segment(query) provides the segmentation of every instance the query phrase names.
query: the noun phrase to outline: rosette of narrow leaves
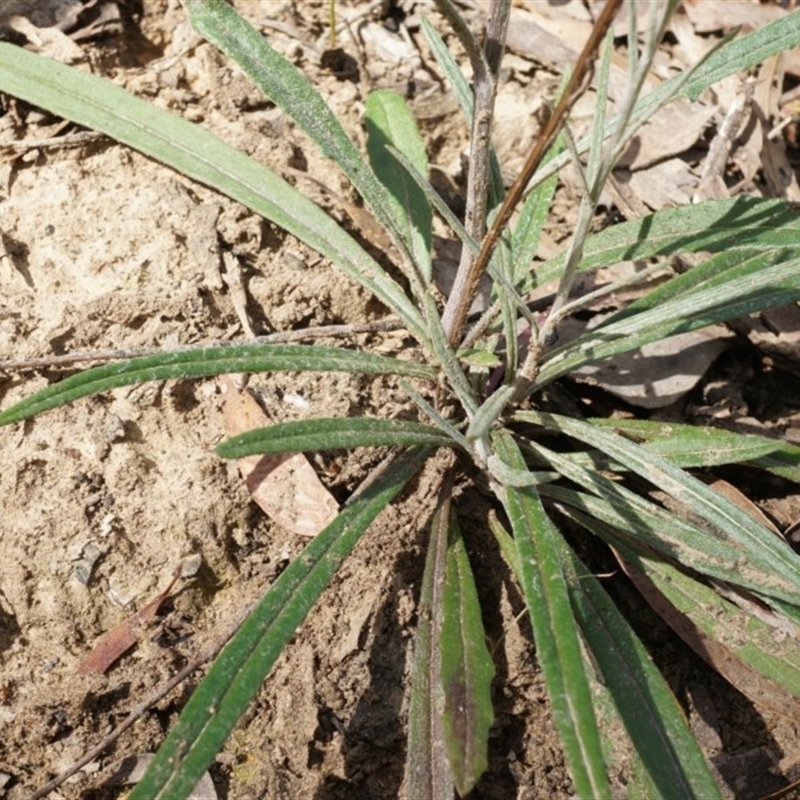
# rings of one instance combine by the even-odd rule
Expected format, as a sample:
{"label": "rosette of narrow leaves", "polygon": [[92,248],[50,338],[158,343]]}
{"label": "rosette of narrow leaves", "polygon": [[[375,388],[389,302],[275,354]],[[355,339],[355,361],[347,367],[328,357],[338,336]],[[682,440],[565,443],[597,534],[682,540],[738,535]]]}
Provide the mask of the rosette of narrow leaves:
{"label": "rosette of narrow leaves", "polygon": [[[0,412],[0,425],[19,421],[90,394],[137,382],[244,372],[316,370],[390,374],[436,382],[445,402],[435,408],[409,380],[405,390],[432,425],[409,420],[304,420],[247,433],[222,443],[217,451],[226,458],[258,453],[366,446],[411,447],[360,493],[281,575],[197,689],[132,798],[185,798],[223,744],[280,652],[372,519],[401,491],[435,447],[460,447],[483,469],[510,522],[511,536],[495,525],[495,532],[523,590],[539,658],[578,795],[607,796],[610,755],[603,703],[613,708],[614,724],[627,731],[644,779],[642,796],[718,796],[718,791],[674,701],[633,633],[566,542],[556,523],[566,516],[610,543],[666,594],[681,584],[669,597],[689,615],[710,602],[708,584],[676,579],[691,572],[751,593],[788,622],[800,624],[800,564],[789,546],[685,471],[691,467],[745,462],[797,481],[799,449],[724,432],[700,433],[636,423],[589,421],[531,411],[514,413],[508,405],[581,367],[675,334],[800,298],[796,210],[781,200],[739,199],[665,210],[586,238],[564,255],[528,269],[556,182],[551,178],[568,157],[589,151],[590,163],[581,176],[596,174],[595,159],[618,120],[599,114],[592,135],[541,168],[517,222],[490,262],[493,303],[461,357],[447,341],[432,293],[431,222],[434,208],[473,253],[478,247],[427,182],[425,150],[402,99],[382,91],[367,100],[370,163],[362,156],[311,84],[223,0],[187,0],[192,24],[233,59],[345,173],[396,246],[411,293],[332,218],[275,173],[197,126],[131,96],[109,82],[0,42],[0,90],[92,127],[245,204],[327,257],[394,312],[426,352],[427,364],[330,347],[239,345],[166,353],[80,372]],[[422,798],[469,792],[485,769],[492,675],[471,568],[446,489],[432,527],[422,592],[411,701],[408,785]],[[664,283],[573,342],[547,350],[524,382],[516,333],[520,318],[536,329],[522,293],[562,277],[566,268],[591,272],[624,259],[665,258],[694,251],[711,254],[703,264]],[[695,98],[706,87],[800,42],[800,14],[796,13],[716,50],[694,73],[671,79],[631,107],[626,135],[676,93]],[[473,113],[470,88],[439,36],[422,22],[436,59],[470,119]],[[778,670],[781,653],[752,667],[796,694],[796,674]],[[677,513],[625,485],[631,474],[656,486],[677,504]],[[572,444],[561,453],[538,442],[541,430]],[[502,196],[499,165],[490,157],[494,201]],[[609,68],[606,60],[598,73],[602,85]]]}

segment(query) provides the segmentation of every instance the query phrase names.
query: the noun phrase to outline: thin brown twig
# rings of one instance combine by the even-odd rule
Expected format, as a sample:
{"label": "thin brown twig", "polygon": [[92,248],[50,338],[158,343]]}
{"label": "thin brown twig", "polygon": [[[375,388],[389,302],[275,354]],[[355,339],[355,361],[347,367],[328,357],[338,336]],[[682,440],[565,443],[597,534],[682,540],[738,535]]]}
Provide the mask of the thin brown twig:
{"label": "thin brown twig", "polygon": [[77,147],[107,138],[105,133],[94,131],[79,131],[72,133],[48,138],[4,141],[0,141],[0,151],[22,152],[42,148],[62,148]]}
{"label": "thin brown twig", "polygon": [[47,795],[87,764],[99,757],[106,750],[147,711],[202,665],[214,658],[239,629],[255,606],[254,602],[225,632],[217,641],[177,673],[148,698],[134,707],[125,719],[100,742],[63,772],[30,795],[26,800],[39,800]]}
{"label": "thin brown twig", "polygon": [[120,349],[101,351],[88,351],[23,359],[14,359],[0,360],[0,370],[6,372],[66,366],[82,362],[111,361],[154,355],[167,352],[180,352],[204,349],[210,347],[228,347],[246,344],[270,344],[287,343],[326,337],[345,337],[362,333],[383,332],[404,329],[401,320],[390,318],[370,323],[319,326],[293,331],[278,332],[243,341],[219,341],[169,347],[125,349]]}
{"label": "thin brown twig", "polygon": [[554,141],[571,107],[588,85],[597,51],[607,32],[623,0],[607,0],[577,61],[574,69],[560,100],[530,153],[522,170],[509,190],[489,232],[483,240],[480,252],[473,263],[463,290],[452,300],[454,309],[449,325],[446,329],[451,344],[457,344],[469,308],[473,300],[480,278],[487,266],[499,238],[543,157]]}

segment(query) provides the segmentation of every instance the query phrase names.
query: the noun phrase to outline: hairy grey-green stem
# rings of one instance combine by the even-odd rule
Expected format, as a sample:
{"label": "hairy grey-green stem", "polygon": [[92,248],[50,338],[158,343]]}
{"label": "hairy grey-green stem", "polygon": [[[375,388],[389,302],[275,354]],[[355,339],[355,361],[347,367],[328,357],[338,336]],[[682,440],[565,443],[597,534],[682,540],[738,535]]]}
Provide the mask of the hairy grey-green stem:
{"label": "hairy grey-green stem", "polygon": [[[476,242],[482,239],[486,230],[486,216],[488,197],[491,140],[490,135],[500,66],[504,49],[510,10],[510,0],[493,0],[486,29],[486,39],[483,51],[477,49],[471,34],[459,16],[458,26],[451,18],[452,7],[449,0],[436,0],[437,7],[453,23],[454,28],[470,57],[473,73],[474,95],[475,99],[472,124],[465,221],[465,229]],[[464,294],[469,291],[469,276],[475,256],[468,248],[462,248],[461,258],[455,282],[446,306],[443,318],[443,328],[452,342],[454,334],[453,327],[457,317],[457,310],[465,303]]]}

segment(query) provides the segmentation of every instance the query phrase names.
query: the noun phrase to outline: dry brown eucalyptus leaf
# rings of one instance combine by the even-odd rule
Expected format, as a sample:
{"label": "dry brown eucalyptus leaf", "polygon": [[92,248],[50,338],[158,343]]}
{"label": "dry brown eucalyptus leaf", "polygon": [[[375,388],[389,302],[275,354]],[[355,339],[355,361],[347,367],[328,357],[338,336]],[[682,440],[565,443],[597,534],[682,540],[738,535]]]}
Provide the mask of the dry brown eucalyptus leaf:
{"label": "dry brown eucalyptus leaf", "polygon": [[[276,455],[255,455],[238,459],[238,465],[251,495],[257,504],[275,521],[290,532],[306,537],[313,537],[327,526],[338,514],[338,503],[322,484],[311,465],[302,453]],[[227,432],[231,436],[272,424],[270,419],[250,394],[237,388],[232,376],[222,376],[219,381],[223,394],[223,411]]]}

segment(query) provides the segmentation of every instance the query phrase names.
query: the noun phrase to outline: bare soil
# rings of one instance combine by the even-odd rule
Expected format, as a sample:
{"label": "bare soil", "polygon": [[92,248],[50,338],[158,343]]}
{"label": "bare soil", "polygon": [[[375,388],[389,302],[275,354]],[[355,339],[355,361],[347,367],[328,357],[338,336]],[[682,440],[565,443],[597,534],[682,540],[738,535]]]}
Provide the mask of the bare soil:
{"label": "bare soil", "polygon": [[[306,543],[275,524],[253,503],[236,465],[216,458],[212,447],[226,435],[219,387],[213,380],[147,384],[90,398],[0,432],[0,724],[0,796],[21,799],[70,766],[173,673],[218,639]],[[0,359],[240,338],[309,326],[377,321],[387,313],[374,299],[300,243],[247,209],[106,138],[71,141],[78,129],[21,102],[5,97],[0,139],[23,144],[0,163],[2,246],[0,253]],[[427,474],[372,526],[296,635],[210,772],[219,798],[402,798],[406,727],[406,695],[434,476]],[[355,199],[342,177],[229,61],[191,33],[177,0],[124,4],[118,26],[73,39],[73,59],[147,99],[197,122],[287,176],[367,240],[331,197]],[[488,500],[472,489],[459,499],[498,668],[489,769],[473,798],[571,798],[572,792],[518,593],[486,527]],[[251,0],[236,4],[316,84],[355,139],[364,142],[361,118],[365,94],[375,86],[398,88],[416,104],[440,183],[457,198],[468,136],[458,111],[433,72],[418,30],[411,27],[419,60],[392,59],[378,48],[362,54],[345,38],[345,67],[338,73],[324,65],[328,3]],[[718,677],[639,602],[620,576],[608,583],[651,645],[733,796],[751,797],[781,785],[796,755],[796,723],[767,717]],[[254,376],[248,384],[274,419],[401,409],[407,400],[393,380],[338,376]],[[118,797],[120,762],[156,750],[200,676],[195,676],[148,712],[110,748],[51,795],[58,798]],[[178,583],[156,624],[104,676],[77,673],[99,636],[156,596],[175,568],[195,556],[201,561],[197,574]],[[351,455],[319,454],[312,464],[336,500],[343,501],[382,458],[378,451]],[[49,367],[0,374],[0,399],[5,406],[75,370]],[[402,332],[361,334],[348,341],[387,353],[414,346]],[[508,164],[523,157],[529,139],[511,119],[498,145]],[[551,92],[558,77],[531,64],[520,92]],[[569,194],[560,194],[563,228],[570,218]],[[733,369],[724,379],[741,387],[745,377]],[[69,147],[40,144],[59,135]],[[377,11],[367,17],[374,28],[384,23]],[[54,24],[29,15],[40,29]],[[220,263],[213,247],[233,257]],[[86,553],[100,554],[88,570]],[[341,13],[358,5],[336,2]]]}

